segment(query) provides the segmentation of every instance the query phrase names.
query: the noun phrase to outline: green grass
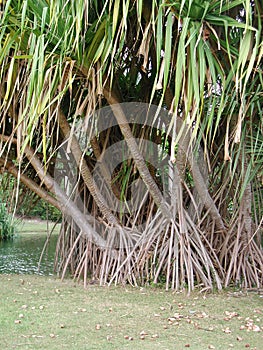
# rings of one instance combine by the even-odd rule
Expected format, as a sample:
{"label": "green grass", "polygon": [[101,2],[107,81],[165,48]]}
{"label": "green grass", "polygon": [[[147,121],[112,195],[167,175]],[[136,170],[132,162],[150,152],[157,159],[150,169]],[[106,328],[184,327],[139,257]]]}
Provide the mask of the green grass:
{"label": "green grass", "polygon": [[[262,325],[263,315],[263,300],[260,295],[252,293],[247,295],[239,293],[227,293],[203,295],[197,292],[190,297],[180,293],[166,292],[160,289],[123,287],[100,287],[96,285],[90,285],[86,289],[70,280],[62,282],[53,278],[36,276],[0,275],[0,323],[1,327],[0,338],[1,349],[84,349],[164,349],[168,350],[189,348],[196,349],[251,349],[262,349],[263,337]],[[147,333],[141,339],[140,332]]]}
{"label": "green grass", "polygon": [[[18,218],[16,225],[16,232],[19,234],[24,234],[41,233],[45,233],[50,232],[53,228],[55,224],[54,222],[48,222],[44,220],[35,219],[29,220],[30,219],[24,220],[19,220]],[[54,232],[58,233],[59,232],[60,224],[57,224],[55,228]]]}

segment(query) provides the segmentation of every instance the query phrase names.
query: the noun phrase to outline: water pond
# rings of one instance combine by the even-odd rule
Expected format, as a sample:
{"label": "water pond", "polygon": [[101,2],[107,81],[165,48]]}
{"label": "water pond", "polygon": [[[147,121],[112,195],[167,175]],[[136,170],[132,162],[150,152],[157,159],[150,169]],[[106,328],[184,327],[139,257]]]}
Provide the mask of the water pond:
{"label": "water pond", "polygon": [[40,266],[39,261],[47,236],[45,232],[36,232],[21,233],[17,234],[11,241],[0,241],[0,274],[6,273],[7,274],[30,274],[49,275],[53,275],[54,257],[57,238],[57,234],[55,233],[51,235],[49,242],[45,251]]}

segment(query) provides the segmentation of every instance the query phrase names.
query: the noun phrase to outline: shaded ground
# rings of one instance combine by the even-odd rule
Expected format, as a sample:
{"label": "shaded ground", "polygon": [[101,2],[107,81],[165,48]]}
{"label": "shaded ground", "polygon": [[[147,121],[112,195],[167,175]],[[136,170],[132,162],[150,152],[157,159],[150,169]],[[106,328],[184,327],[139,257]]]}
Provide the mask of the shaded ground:
{"label": "shaded ground", "polygon": [[53,278],[37,276],[0,275],[0,323],[1,327],[0,338],[1,349],[95,349],[182,349],[189,347],[193,349],[262,349],[263,339],[263,298],[254,292],[246,294],[232,291],[219,294],[202,295],[197,293],[188,298],[182,293],[166,292],[160,289],[147,288],[101,287],[92,284],[86,289],[69,280],[62,282]]}

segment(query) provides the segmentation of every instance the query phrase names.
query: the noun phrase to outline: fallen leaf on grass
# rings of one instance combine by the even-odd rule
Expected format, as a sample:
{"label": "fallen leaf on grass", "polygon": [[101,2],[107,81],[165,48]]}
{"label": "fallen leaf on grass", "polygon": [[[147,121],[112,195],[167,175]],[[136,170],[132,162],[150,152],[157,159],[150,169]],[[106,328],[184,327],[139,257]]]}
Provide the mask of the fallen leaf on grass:
{"label": "fallen leaf on grass", "polygon": [[155,338],[159,338],[159,335],[157,334],[153,334],[151,337],[155,339]]}
{"label": "fallen leaf on grass", "polygon": [[262,311],[258,309],[254,309],[253,312],[256,313],[261,314],[262,312]]}
{"label": "fallen leaf on grass", "polygon": [[40,335],[36,335],[34,334],[30,337],[35,338],[44,338],[44,336]]}
{"label": "fallen leaf on grass", "polygon": [[133,340],[133,337],[126,335],[125,334],[124,339],[131,341]]}
{"label": "fallen leaf on grass", "polygon": [[200,312],[202,313],[197,313],[196,316],[198,318],[208,318],[209,316],[204,312]]}
{"label": "fallen leaf on grass", "polygon": [[261,332],[261,328],[257,325],[253,325],[252,327],[252,331],[257,332]]}
{"label": "fallen leaf on grass", "polygon": [[172,325],[179,325],[178,319],[171,317],[169,318],[168,319],[168,324],[170,325],[174,324]]}
{"label": "fallen leaf on grass", "polygon": [[140,335],[143,336],[148,335],[148,333],[147,332],[143,330],[143,331],[140,332]]}
{"label": "fallen leaf on grass", "polygon": [[225,311],[225,315],[228,316],[223,319],[225,320],[229,320],[233,318],[234,317],[235,317],[239,316],[237,312],[233,312]]}
{"label": "fallen leaf on grass", "polygon": [[225,327],[227,328],[223,329],[223,332],[227,334],[233,333],[232,332],[229,327]]}
{"label": "fallen leaf on grass", "polygon": [[242,330],[246,329],[248,331],[260,332],[262,331],[260,327],[258,325],[254,324],[254,321],[252,319],[248,318],[246,318],[246,322],[245,325],[241,325],[240,328],[240,330]]}
{"label": "fallen leaf on grass", "polygon": [[78,308],[78,311],[81,312],[85,312],[88,311],[84,308]]}

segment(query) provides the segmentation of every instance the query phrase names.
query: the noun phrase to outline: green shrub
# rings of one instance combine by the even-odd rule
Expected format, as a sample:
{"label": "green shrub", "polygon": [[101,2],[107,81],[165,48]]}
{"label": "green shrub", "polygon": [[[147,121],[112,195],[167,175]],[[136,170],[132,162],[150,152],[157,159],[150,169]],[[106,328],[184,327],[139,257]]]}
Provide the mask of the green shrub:
{"label": "green shrub", "polygon": [[15,228],[12,216],[8,213],[6,209],[5,204],[0,202],[0,240],[6,240],[11,239],[14,235],[15,231]]}
{"label": "green shrub", "polygon": [[[31,203],[28,199],[28,201],[24,200],[25,205],[19,207],[16,212],[18,215],[34,217],[39,218],[43,220],[58,221],[61,219],[61,212],[56,208],[51,205],[46,203],[45,201],[40,198],[39,200],[38,197],[36,201],[31,199]],[[28,203],[30,204],[26,204],[26,202]]]}

